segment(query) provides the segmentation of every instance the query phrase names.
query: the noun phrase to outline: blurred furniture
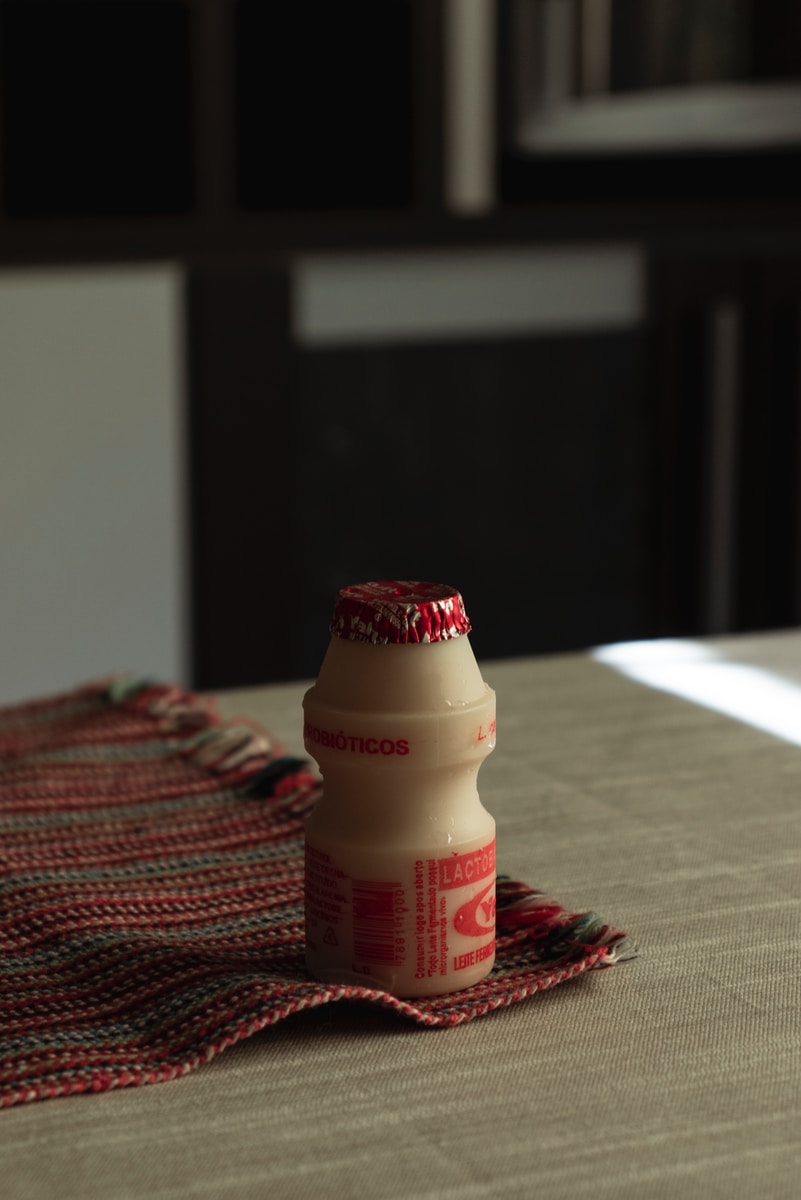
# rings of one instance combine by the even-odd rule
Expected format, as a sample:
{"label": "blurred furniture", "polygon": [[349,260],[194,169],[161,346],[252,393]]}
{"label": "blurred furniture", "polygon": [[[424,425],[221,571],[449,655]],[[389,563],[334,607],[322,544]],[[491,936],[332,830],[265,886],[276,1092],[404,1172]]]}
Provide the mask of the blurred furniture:
{"label": "blurred furniture", "polygon": [[[309,674],[320,657],[332,594],[356,575],[449,574],[469,598],[483,655],[562,650],[620,637],[760,628],[797,623],[801,614],[801,494],[799,490],[800,130],[794,112],[801,71],[797,6],[665,4],[607,0],[396,0],[270,7],[255,0],[161,0],[103,5],[70,0],[32,5],[0,1],[1,266],[136,261],[177,261],[185,272],[191,570],[192,675],[197,686],[227,686]],[[299,337],[298,288],[304,265],[337,255],[494,255],[535,248],[600,249],[639,253],[644,281],[640,314],[625,327],[486,330],[325,344]],[[513,630],[505,618],[506,592],[527,600],[527,621]],[[440,471],[438,443],[462,472]]]}

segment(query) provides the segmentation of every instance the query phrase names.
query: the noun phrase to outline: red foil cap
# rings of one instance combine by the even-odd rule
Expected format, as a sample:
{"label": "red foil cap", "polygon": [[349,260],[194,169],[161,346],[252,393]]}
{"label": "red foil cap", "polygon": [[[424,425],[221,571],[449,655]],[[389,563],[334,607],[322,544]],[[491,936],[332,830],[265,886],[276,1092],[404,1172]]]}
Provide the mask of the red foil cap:
{"label": "red foil cap", "polygon": [[344,588],[339,592],[330,629],[332,634],[343,639],[376,644],[425,643],[451,639],[469,633],[471,628],[461,594],[451,586],[430,582],[405,580],[368,582]]}

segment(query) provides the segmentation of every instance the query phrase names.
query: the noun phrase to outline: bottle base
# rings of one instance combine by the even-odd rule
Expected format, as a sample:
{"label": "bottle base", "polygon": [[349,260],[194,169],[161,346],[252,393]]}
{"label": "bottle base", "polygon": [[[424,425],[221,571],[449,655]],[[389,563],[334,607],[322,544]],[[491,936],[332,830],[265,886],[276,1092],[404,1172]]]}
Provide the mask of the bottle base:
{"label": "bottle base", "polygon": [[491,971],[494,964],[494,955],[476,966],[462,970],[452,975],[421,979],[410,978],[404,974],[377,967],[364,972],[340,968],[327,964],[323,965],[307,959],[307,969],[312,977],[322,983],[358,987],[388,992],[399,999],[416,999],[445,995],[462,991],[482,981]]}

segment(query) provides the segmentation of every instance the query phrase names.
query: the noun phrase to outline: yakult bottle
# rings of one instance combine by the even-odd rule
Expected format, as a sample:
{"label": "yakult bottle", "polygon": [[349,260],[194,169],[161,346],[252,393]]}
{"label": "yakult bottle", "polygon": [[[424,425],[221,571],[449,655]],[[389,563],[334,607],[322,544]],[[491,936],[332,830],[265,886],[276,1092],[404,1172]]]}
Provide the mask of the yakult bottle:
{"label": "yakult bottle", "polygon": [[316,683],[304,696],[304,740],[307,751],[317,760],[323,777],[323,795],[306,825],[306,955],[309,972],[318,979],[383,989],[403,997],[439,994],[465,988],[483,978],[493,966],[495,942],[495,823],[480,801],[476,785],[478,769],[495,744],[495,693],[484,683],[467,637],[470,627],[460,592],[443,584],[384,580],[356,585],[339,592],[331,628],[332,638]]}

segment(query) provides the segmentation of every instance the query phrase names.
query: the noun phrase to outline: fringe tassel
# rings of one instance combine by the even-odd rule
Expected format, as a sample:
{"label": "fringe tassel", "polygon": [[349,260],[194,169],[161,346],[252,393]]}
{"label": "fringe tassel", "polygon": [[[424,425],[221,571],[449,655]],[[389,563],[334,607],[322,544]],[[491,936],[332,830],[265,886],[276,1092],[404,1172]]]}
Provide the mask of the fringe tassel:
{"label": "fringe tassel", "polygon": [[196,731],[192,736],[184,737],[179,748],[180,753],[202,768],[220,774],[258,772],[274,757],[277,747],[264,731],[253,728],[241,722],[222,722],[217,714],[212,701],[174,686],[158,684],[147,678],[133,675],[123,675],[112,680],[105,688],[104,697],[110,705],[133,707],[155,719],[165,734],[184,734],[192,729]]}
{"label": "fringe tassel", "polygon": [[603,948],[607,951],[602,966],[608,966],[637,957],[639,953],[637,945],[627,935],[608,926],[594,913],[572,914],[543,893],[522,883],[499,875],[496,888],[496,921],[499,935],[507,935],[513,940],[541,943],[542,958],[567,961],[593,948]]}
{"label": "fringe tassel", "polygon": [[268,737],[245,726],[237,724],[231,724],[212,727],[197,734],[183,745],[182,752],[199,766],[220,773],[239,769],[248,764],[252,765],[254,759],[269,760],[273,752],[273,745]]}

